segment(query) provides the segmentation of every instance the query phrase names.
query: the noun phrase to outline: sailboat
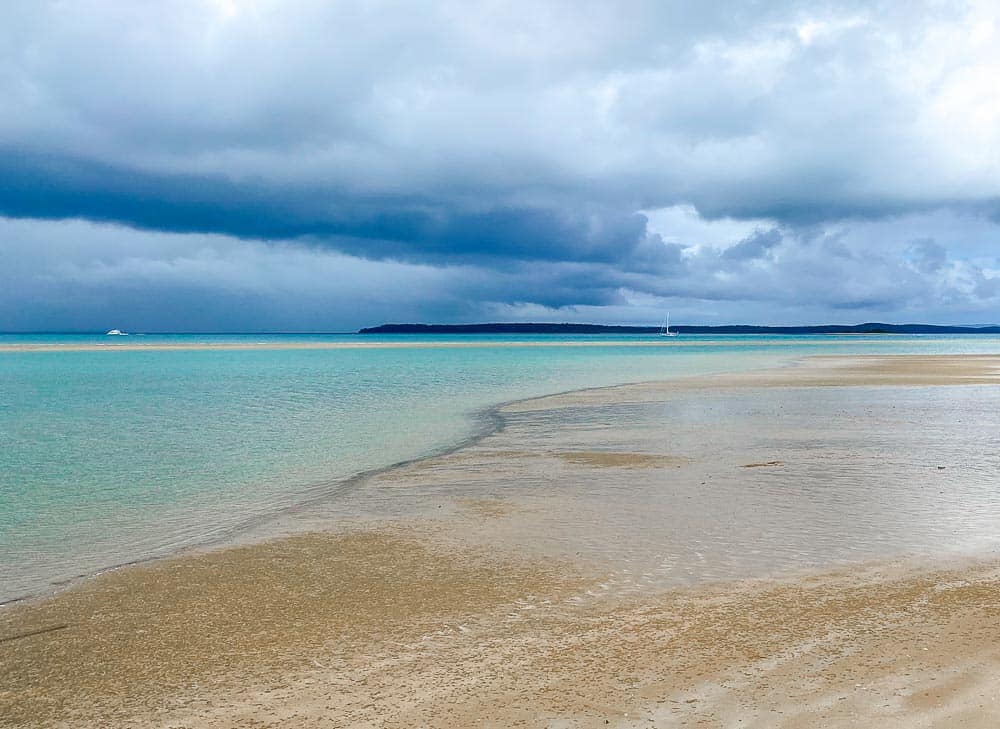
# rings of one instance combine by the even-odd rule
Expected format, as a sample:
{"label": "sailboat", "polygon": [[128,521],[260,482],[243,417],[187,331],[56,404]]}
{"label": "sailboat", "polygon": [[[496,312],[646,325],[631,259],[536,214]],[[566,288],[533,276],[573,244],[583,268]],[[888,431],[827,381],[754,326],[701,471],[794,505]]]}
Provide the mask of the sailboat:
{"label": "sailboat", "polygon": [[662,336],[672,337],[678,336],[678,332],[674,332],[670,331],[669,316],[669,311],[665,318],[664,323],[659,333],[661,337]]}

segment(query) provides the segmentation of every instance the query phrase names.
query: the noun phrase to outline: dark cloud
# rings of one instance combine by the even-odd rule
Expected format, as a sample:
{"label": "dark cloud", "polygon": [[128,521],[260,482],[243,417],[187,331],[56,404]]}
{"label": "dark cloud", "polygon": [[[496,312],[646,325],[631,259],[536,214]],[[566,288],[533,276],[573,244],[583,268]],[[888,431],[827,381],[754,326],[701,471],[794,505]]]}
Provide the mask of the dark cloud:
{"label": "dark cloud", "polygon": [[[663,253],[641,266],[616,266],[601,262],[511,261],[502,266],[469,263],[442,265],[374,261],[299,243],[266,243],[216,235],[139,232],[122,227],[75,221],[0,220],[0,330],[127,328],[137,331],[222,331],[247,330],[342,331],[385,320],[481,321],[485,318],[587,320],[654,324],[668,307],[679,321],[801,323],[849,318],[980,322],[995,322],[1000,299],[995,264],[950,259],[939,270],[926,271],[913,259],[912,228],[934,228],[939,232],[963,223],[963,240],[988,239],[990,223],[924,218],[905,221],[894,234],[888,223],[800,235],[786,231],[764,258],[734,260],[725,254],[732,246],[683,247],[650,234],[644,244]],[[829,237],[850,254],[831,258],[823,242]],[[883,252],[874,258],[865,254],[875,240],[882,244]],[[753,236],[753,230],[732,237],[734,244]],[[709,237],[713,223],[703,223]]]}
{"label": "dark cloud", "polygon": [[526,259],[619,261],[628,257],[644,242],[647,219],[636,212],[585,202],[563,208],[532,205],[485,205],[471,210],[464,205],[416,197],[373,195],[340,198],[336,193],[290,185],[281,188],[263,180],[236,182],[222,178],[138,173],[75,159],[0,151],[0,215],[55,219],[82,218],[168,232],[211,232],[261,240],[302,239],[365,257],[434,260],[509,258]]}
{"label": "dark cloud", "polygon": [[765,231],[757,230],[730,248],[726,249],[722,254],[723,258],[735,260],[757,259],[766,256],[768,252],[782,242],[782,236],[779,230],[774,228]]}

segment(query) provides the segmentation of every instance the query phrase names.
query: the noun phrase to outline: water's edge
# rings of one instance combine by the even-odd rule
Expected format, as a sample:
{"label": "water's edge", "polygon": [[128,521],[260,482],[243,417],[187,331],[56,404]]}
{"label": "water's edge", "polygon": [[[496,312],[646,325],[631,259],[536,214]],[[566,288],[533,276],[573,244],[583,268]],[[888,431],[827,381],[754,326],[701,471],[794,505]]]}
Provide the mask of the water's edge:
{"label": "water's edge", "polygon": [[[200,541],[161,553],[116,563],[51,583],[49,588],[0,600],[0,608],[35,602],[40,602],[109,572],[150,564],[182,556],[235,547],[239,538],[285,517],[301,514],[320,504],[327,503],[355,490],[368,481],[381,475],[456,453],[479,443],[504,429],[506,421],[502,411],[508,407],[559,396],[645,385],[661,385],[723,374],[749,373],[793,367],[810,358],[798,356],[779,360],[764,369],[730,370],[709,375],[697,374],[657,380],[643,380],[590,387],[562,390],[503,401],[471,412],[467,416],[473,424],[472,432],[455,443],[434,449],[417,456],[358,472],[345,478],[332,481],[320,481],[304,487],[299,493],[295,503],[263,515],[248,518]],[[263,535],[258,539],[249,540],[252,545],[282,538],[287,535]]]}

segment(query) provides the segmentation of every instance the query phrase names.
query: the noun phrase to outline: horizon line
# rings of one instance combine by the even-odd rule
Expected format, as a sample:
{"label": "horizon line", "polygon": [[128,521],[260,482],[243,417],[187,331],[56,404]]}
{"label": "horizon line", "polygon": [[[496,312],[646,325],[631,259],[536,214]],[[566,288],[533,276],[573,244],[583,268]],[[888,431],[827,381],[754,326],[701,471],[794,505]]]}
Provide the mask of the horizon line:
{"label": "horizon line", "polygon": [[[364,326],[354,330],[331,331],[281,330],[206,331],[183,331],[159,330],[129,331],[125,333],[134,336],[149,335],[256,336],[332,336],[355,335],[365,330],[387,327],[445,327],[526,326],[571,326],[622,328],[659,328],[661,323],[640,324],[552,321],[482,321],[463,323],[384,322],[374,325]],[[867,321],[853,324],[830,323],[812,324],[759,324],[737,323],[711,324],[692,323],[686,324],[673,324],[671,328],[728,328],[732,327],[775,328],[861,327],[868,326],[961,328],[976,329],[998,327],[998,323],[960,324],[936,324],[921,322],[909,322]],[[1,330],[0,336],[21,335],[107,335],[107,330],[91,329],[63,330]]]}

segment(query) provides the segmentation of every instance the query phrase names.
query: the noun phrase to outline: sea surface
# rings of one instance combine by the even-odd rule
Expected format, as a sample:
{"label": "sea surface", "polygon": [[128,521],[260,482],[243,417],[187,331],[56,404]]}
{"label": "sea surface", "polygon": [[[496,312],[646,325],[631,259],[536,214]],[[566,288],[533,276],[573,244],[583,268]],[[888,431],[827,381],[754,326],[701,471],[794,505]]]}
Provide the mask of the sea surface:
{"label": "sea surface", "polygon": [[814,354],[1000,353],[1000,338],[980,335],[926,336],[684,336],[668,339],[651,336],[560,336],[158,335],[119,337],[76,335],[0,335],[0,602],[45,592],[106,568],[165,555],[196,545],[225,541],[305,504],[334,500],[349,513],[355,475],[451,449],[496,427],[490,409],[503,402],[575,389],[775,366]]}

